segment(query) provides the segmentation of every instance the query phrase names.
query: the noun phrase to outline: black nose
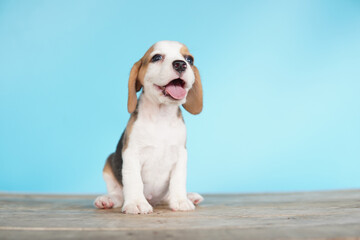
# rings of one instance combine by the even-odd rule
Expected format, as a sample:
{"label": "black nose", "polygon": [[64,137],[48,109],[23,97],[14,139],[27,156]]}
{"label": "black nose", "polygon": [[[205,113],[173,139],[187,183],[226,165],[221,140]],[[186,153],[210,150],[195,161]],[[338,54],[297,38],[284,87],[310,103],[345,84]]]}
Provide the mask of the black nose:
{"label": "black nose", "polygon": [[175,60],[172,64],[174,69],[176,69],[174,70],[180,73],[185,71],[187,67],[187,65],[185,61],[179,60]]}

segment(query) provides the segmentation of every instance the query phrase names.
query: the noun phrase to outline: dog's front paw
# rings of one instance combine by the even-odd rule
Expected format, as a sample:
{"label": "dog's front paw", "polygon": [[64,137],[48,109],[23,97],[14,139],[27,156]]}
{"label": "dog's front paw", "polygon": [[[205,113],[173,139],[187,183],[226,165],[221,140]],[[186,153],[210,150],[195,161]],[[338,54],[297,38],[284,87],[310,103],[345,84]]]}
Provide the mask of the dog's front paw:
{"label": "dog's front paw", "polygon": [[148,214],[153,212],[153,209],[151,205],[145,200],[137,200],[133,201],[125,202],[122,209],[122,212],[128,214]]}
{"label": "dog's front paw", "polygon": [[195,209],[195,205],[187,198],[183,198],[185,199],[175,200],[170,200],[169,202],[169,206],[171,210],[176,211],[191,211]]}
{"label": "dog's front paw", "polygon": [[102,209],[109,209],[114,207],[114,203],[110,196],[106,195],[101,195],[103,196],[99,196],[95,199],[94,204],[97,208]]}
{"label": "dog's front paw", "polygon": [[201,203],[204,199],[200,194],[196,193],[187,193],[187,196],[190,201],[193,202],[194,205],[197,205]]}

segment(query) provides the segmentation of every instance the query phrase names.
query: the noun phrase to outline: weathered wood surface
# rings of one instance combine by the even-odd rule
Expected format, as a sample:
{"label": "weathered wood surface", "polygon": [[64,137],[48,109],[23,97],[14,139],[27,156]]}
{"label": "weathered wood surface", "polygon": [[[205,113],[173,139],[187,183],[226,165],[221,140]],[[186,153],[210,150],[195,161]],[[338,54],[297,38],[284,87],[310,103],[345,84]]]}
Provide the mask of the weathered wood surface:
{"label": "weathered wood surface", "polygon": [[95,209],[92,205],[95,196],[26,195],[0,194],[0,239],[163,239],[324,239],[360,239],[360,190],[343,191],[296,193],[221,195],[205,195],[205,202],[193,212],[172,212],[164,207],[156,208],[154,213],[149,215],[126,215],[121,213],[120,209],[102,210]]}

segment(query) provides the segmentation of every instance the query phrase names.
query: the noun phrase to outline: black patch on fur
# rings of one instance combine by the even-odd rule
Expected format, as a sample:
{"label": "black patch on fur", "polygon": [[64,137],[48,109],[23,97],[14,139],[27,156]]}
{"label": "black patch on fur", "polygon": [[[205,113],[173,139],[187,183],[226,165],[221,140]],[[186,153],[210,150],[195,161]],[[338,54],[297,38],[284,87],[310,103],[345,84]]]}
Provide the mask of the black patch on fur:
{"label": "black patch on fur", "polygon": [[122,150],[124,145],[125,131],[122,134],[117,146],[115,153],[110,156],[109,163],[115,177],[120,184],[121,185],[123,185],[122,180],[122,164],[123,166]]}
{"label": "black patch on fur", "polygon": [[[131,126],[129,129],[129,124],[128,124],[126,129],[124,130],[118,143],[116,149],[115,153],[111,154],[108,161],[109,161],[110,166],[115,177],[121,186],[123,186],[122,177],[122,167],[123,163],[122,152],[125,146],[126,148],[129,140],[129,133],[126,134],[126,131],[132,131]],[[135,111],[132,113],[129,122],[132,121],[132,126],[136,120],[138,116],[138,110],[139,100],[138,100]]]}

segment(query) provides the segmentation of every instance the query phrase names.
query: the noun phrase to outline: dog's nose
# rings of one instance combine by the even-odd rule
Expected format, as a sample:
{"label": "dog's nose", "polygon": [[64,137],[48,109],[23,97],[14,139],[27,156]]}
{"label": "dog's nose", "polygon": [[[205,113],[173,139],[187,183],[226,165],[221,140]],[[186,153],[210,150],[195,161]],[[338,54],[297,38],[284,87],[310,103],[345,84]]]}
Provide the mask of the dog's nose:
{"label": "dog's nose", "polygon": [[174,69],[176,69],[174,70],[180,73],[184,72],[186,70],[187,66],[186,62],[181,60],[175,60],[172,64]]}

